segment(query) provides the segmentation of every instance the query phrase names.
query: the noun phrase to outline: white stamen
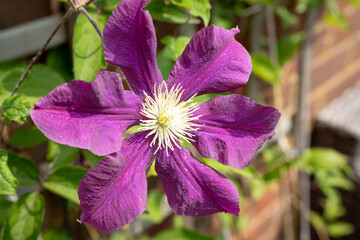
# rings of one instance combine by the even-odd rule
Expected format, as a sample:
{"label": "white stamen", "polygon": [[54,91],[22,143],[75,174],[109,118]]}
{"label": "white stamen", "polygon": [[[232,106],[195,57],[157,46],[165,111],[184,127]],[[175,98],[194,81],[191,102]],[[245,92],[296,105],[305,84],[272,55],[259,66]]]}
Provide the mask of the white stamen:
{"label": "white stamen", "polygon": [[197,131],[200,125],[191,122],[197,119],[201,116],[193,116],[193,114],[198,108],[198,104],[193,102],[195,95],[186,101],[180,102],[181,97],[184,91],[180,85],[174,86],[168,91],[166,84],[162,82],[158,87],[154,86],[154,96],[152,97],[148,96],[144,91],[146,98],[140,113],[148,119],[142,120],[141,119],[140,130],[150,130],[149,134],[146,137],[153,135],[153,139],[150,146],[157,144],[158,146],[155,153],[160,149],[166,148],[165,149],[168,155],[168,149],[174,150],[174,145],[180,148],[179,142],[183,139],[188,142],[193,141],[190,137],[195,136],[188,131]]}

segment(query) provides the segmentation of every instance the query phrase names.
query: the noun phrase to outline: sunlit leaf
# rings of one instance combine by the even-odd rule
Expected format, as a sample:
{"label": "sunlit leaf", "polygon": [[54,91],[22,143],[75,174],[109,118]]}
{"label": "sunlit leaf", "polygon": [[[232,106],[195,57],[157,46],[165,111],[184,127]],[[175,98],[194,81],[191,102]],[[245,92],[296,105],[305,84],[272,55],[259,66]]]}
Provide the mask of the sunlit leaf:
{"label": "sunlit leaf", "polygon": [[257,75],[258,77],[271,84],[275,85],[279,83],[279,77],[280,69],[279,67],[274,65],[271,61],[267,55],[260,53],[252,53],[251,56],[253,69],[252,70],[253,74]]}
{"label": "sunlit leaf", "polygon": [[[90,22],[83,14],[79,14],[78,18],[76,22],[74,33],[73,46],[73,50],[74,72],[75,79],[87,81],[93,81],[100,69],[104,68],[106,63],[104,59],[103,46],[102,40]],[[109,16],[105,14],[99,14],[94,11],[89,11],[89,13],[93,18],[102,31]]]}
{"label": "sunlit leaf", "polygon": [[298,32],[298,33],[287,35],[284,36],[279,39],[277,47],[278,49],[279,64],[282,65],[287,61],[291,60],[298,49],[304,37],[304,35],[302,32]]}
{"label": "sunlit leaf", "polygon": [[26,122],[29,115],[30,104],[27,101],[25,96],[23,95],[18,95],[14,96],[10,96],[9,98],[5,99],[3,103],[2,104],[2,120],[7,123],[11,123],[11,121],[15,121],[21,123]]}
{"label": "sunlit leaf", "polygon": [[169,35],[161,39],[161,43],[165,44],[164,53],[166,57],[173,61],[176,61],[179,56],[181,55],[185,48],[188,43],[189,43],[190,39],[189,37],[185,36],[181,36],[177,38]]}
{"label": "sunlit leaf", "polygon": [[203,21],[203,22],[206,27],[209,23],[210,17],[210,12],[211,6],[209,2],[209,0],[170,0],[173,4],[178,6],[181,7],[189,9],[189,10],[192,15],[196,17],[200,17]]}
{"label": "sunlit leaf", "polygon": [[14,177],[7,164],[8,160],[8,154],[6,151],[0,150],[0,194],[4,194],[15,195],[18,183],[18,182],[15,177]]}
{"label": "sunlit leaf", "polygon": [[178,6],[170,4],[165,4],[165,0],[152,0],[145,9],[149,11],[153,19],[155,20],[179,24],[188,22],[189,23],[196,23],[197,21],[180,8]]}
{"label": "sunlit leaf", "polygon": [[6,222],[1,240],[17,240],[21,239],[32,240],[37,240],[40,230],[43,218],[44,212],[44,200],[42,196],[34,192],[22,196],[16,203],[9,213],[9,216]]}
{"label": "sunlit leaf", "polygon": [[338,222],[332,223],[327,226],[328,232],[331,237],[338,238],[349,235],[353,233],[355,229],[353,225],[349,223],[340,221]]}

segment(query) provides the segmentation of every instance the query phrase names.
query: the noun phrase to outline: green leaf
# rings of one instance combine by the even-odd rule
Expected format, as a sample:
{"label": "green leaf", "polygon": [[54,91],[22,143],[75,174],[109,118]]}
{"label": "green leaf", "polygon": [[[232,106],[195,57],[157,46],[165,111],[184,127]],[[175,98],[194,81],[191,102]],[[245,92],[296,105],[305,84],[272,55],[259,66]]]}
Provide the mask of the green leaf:
{"label": "green leaf", "polygon": [[1,195],[0,196],[0,228],[3,225],[8,216],[8,213],[10,209],[13,204],[13,202],[9,201],[7,198],[7,196]]}
{"label": "green leaf", "polygon": [[51,162],[51,167],[54,171],[55,170],[63,166],[68,164],[74,160],[78,155],[79,153],[79,149],[64,145],[59,144],[52,141],[49,141],[47,156],[47,160]]}
{"label": "green leaf", "polygon": [[323,18],[325,21],[334,26],[338,28],[348,30],[350,29],[350,25],[345,15],[340,11],[332,13],[326,13]]}
{"label": "green leaf", "polygon": [[162,207],[162,195],[158,190],[154,189],[152,190],[151,190],[148,196],[147,212],[143,214],[140,216],[141,218],[157,224],[162,222],[163,218]]}
{"label": "green leaf", "polygon": [[51,229],[47,229],[47,230],[41,233],[42,239],[45,240],[72,240],[72,238],[64,231],[62,231],[52,228]]}
{"label": "green leaf", "polygon": [[[73,51],[74,73],[75,79],[83,80],[88,82],[93,80],[100,69],[104,68],[106,64],[104,58],[103,48],[103,44],[102,40],[88,19],[82,14],[80,14],[77,19],[74,32],[73,47]],[[89,11],[89,13],[93,18],[102,31],[109,15],[102,14],[98,14],[93,11]]]}
{"label": "green leaf", "polygon": [[152,238],[154,240],[170,240],[168,239],[175,240],[213,240],[213,238],[206,236],[194,231],[192,231],[185,229],[178,229],[174,228],[166,231],[164,231]]}
{"label": "green leaf", "polygon": [[0,194],[8,194],[15,195],[18,184],[18,182],[15,177],[14,177],[7,164],[8,158],[8,154],[6,151],[0,150]]}
{"label": "green leaf", "polygon": [[95,165],[101,160],[105,157],[103,156],[98,156],[94,154],[88,150],[82,149],[81,152],[84,156],[89,162],[91,166],[91,167]]}
{"label": "green leaf", "polygon": [[156,57],[157,59],[158,66],[161,72],[163,79],[167,79],[170,72],[173,66],[174,62],[167,57],[164,52],[165,51],[162,51],[158,53]]}
{"label": "green leaf", "polygon": [[166,46],[163,51],[166,57],[175,62],[180,55],[181,55],[185,48],[188,43],[189,43],[190,39],[189,37],[185,36],[181,36],[177,38],[176,38],[172,36],[168,35],[161,39],[161,43],[165,44]]}
{"label": "green leaf", "polygon": [[78,197],[77,190],[81,179],[83,178],[87,171],[87,169],[77,167],[73,166],[65,166],[60,168],[48,177],[48,178],[43,184],[44,187],[50,191],[58,195],[76,203],[80,204]]}
{"label": "green leaf", "polygon": [[311,148],[307,150],[306,150],[301,157],[300,156],[299,162],[304,170],[306,170],[311,173],[315,173],[317,170],[322,169],[328,169],[328,170],[337,168],[345,170],[348,166],[347,161],[345,156],[337,151],[332,149],[320,148]]}
{"label": "green leaf", "polygon": [[281,20],[281,24],[283,28],[286,28],[291,27],[298,23],[298,19],[297,16],[292,13],[285,7],[279,5],[274,8],[275,13],[279,16]]}
{"label": "green leaf", "polygon": [[324,220],[320,214],[314,211],[310,211],[310,221],[312,225],[316,228],[318,232],[326,233],[326,224]]}
{"label": "green leaf", "polygon": [[349,223],[340,221],[338,222],[332,223],[327,225],[328,232],[331,237],[338,238],[349,235],[353,233],[355,229],[353,225]]}
{"label": "green leaf", "polygon": [[149,11],[153,19],[156,20],[166,22],[175,23],[180,24],[188,22],[189,23],[194,23],[198,22],[186,13],[180,8],[178,6],[166,4],[164,0],[152,0],[145,9]]}
{"label": "green leaf", "polygon": [[48,54],[46,58],[46,65],[50,67],[59,73],[67,83],[73,79],[72,67],[70,51],[68,45],[62,45],[62,46],[52,49]]}
{"label": "green leaf", "polygon": [[19,182],[20,185],[29,186],[35,185],[38,184],[39,177],[39,173],[37,168],[34,163],[29,160],[14,153],[10,152],[8,154],[8,165],[13,174]]}
{"label": "green leaf", "polygon": [[3,234],[1,240],[16,240],[20,239],[33,240],[37,240],[40,230],[43,218],[44,212],[44,200],[42,196],[38,194],[34,192],[24,195],[19,199],[11,210],[4,229]]}
{"label": "green leaf", "polygon": [[244,169],[239,169],[224,165],[213,159],[203,158],[202,156],[201,160],[202,162],[211,167],[221,172],[226,173],[231,173],[251,179],[256,177],[256,173],[252,167],[250,166]]}
{"label": "green leaf", "polygon": [[287,35],[284,36],[279,39],[277,47],[278,49],[279,64],[282,65],[286,62],[292,59],[292,58],[298,49],[304,37],[304,35],[302,32],[298,32],[298,33]]}
{"label": "green leaf", "polygon": [[[32,106],[41,97],[45,95],[53,89],[65,82],[61,75],[51,68],[47,66],[39,64],[35,64],[27,76],[22,84],[18,89],[17,94],[22,94],[26,96],[28,101]],[[25,71],[25,67],[16,67],[8,70],[6,72],[0,80],[2,85],[2,90],[0,94],[0,102],[1,102],[8,98],[15,87],[21,76]]]}
{"label": "green leaf", "polygon": [[18,96],[13,96],[6,99],[5,100],[2,104],[2,117],[3,121],[7,123],[11,123],[11,121],[15,121],[21,123],[22,123],[26,122],[29,115],[30,104],[26,101],[26,97],[23,95],[16,95]]}
{"label": "green leaf", "polygon": [[7,142],[8,144],[24,148],[34,147],[47,141],[47,138],[38,130],[36,126],[32,125],[30,126],[26,126],[19,129],[11,135]]}
{"label": "green leaf", "polygon": [[209,0],[171,0],[171,4],[172,3],[177,6],[189,9],[191,14],[196,17],[200,17],[203,21],[203,22],[206,27],[209,23],[210,17],[210,12],[211,6],[209,2]]}
{"label": "green leaf", "polygon": [[279,67],[274,65],[271,61],[267,55],[260,53],[252,53],[251,56],[253,69],[252,70],[254,74],[258,76],[258,77],[271,84],[276,85],[279,83],[279,77],[280,69]]}

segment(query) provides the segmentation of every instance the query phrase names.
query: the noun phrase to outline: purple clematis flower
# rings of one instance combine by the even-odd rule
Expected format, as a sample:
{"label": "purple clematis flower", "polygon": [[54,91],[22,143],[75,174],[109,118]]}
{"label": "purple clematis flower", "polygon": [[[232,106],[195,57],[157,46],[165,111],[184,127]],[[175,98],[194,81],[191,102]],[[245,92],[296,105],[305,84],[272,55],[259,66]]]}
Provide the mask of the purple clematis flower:
{"label": "purple clematis flower", "polygon": [[[146,176],[150,166],[156,157],[155,168],[162,180],[164,189],[170,206],[176,213],[191,216],[200,216],[220,212],[227,212],[235,215],[239,214],[239,194],[234,184],[220,173],[198,161],[189,151],[180,145],[181,141],[190,141],[203,156],[217,160],[223,164],[238,168],[245,168],[250,164],[256,152],[266,140],[273,136],[275,126],[281,114],[274,108],[260,105],[251,99],[238,95],[218,96],[199,106],[193,99],[195,95],[226,92],[241,87],[247,83],[251,70],[251,59],[244,47],[233,38],[240,31],[236,29],[227,30],[213,26],[207,27],[197,32],[173,67],[166,84],[162,78],[156,62],[156,40],[154,26],[149,13],[143,10],[149,0],[122,0],[109,19],[104,30],[104,45],[106,61],[121,68],[134,92],[123,90],[120,74],[103,71],[98,74],[93,82],[74,81],[60,86],[41,99],[31,111],[31,117],[40,130],[49,138],[59,143],[87,149],[98,155],[108,155],[89,171],[81,181],[78,192],[83,212],[81,220],[104,232],[109,232],[119,228],[132,221],[146,209],[147,201],[147,187]],[[140,124],[140,131],[123,140],[123,134],[129,127]]]}

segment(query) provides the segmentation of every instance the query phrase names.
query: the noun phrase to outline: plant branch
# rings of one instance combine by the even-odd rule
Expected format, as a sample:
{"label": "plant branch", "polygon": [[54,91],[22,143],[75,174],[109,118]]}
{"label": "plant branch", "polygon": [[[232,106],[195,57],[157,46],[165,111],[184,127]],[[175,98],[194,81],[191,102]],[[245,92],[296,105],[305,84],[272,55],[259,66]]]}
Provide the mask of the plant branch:
{"label": "plant branch", "polygon": [[11,96],[15,96],[14,95],[21,85],[26,77],[29,73],[33,66],[37,61],[42,54],[43,54],[47,47],[50,42],[58,31],[64,24],[69,18],[73,12],[73,8],[69,8],[65,15],[63,16],[61,20],[57,26],[53,31],[48,39],[43,46],[31,60],[26,70],[21,77],[11,94]]}
{"label": "plant branch", "polygon": [[80,6],[78,9],[80,12],[84,14],[91,23],[101,38],[102,39],[103,39],[103,35],[102,32],[94,20],[84,7]]}

